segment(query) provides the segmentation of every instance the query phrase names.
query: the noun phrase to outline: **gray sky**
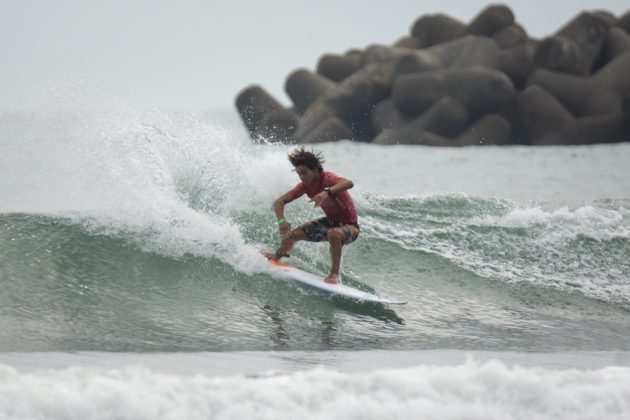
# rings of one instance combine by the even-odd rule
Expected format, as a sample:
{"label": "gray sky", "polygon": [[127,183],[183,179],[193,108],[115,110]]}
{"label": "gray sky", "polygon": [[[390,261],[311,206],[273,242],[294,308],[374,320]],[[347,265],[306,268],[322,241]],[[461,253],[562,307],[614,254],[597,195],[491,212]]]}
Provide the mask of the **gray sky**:
{"label": "gray sky", "polygon": [[[363,0],[329,0],[307,1],[292,0],[260,1],[229,0],[220,2],[196,0],[165,1],[161,0],[0,0],[0,51],[3,61],[0,71],[0,110],[38,108],[52,97],[70,107],[116,108],[122,106],[133,109],[232,109],[235,95],[248,84],[259,83],[285,104],[289,103],[283,91],[284,80],[291,71],[299,67],[314,68],[320,55],[375,43],[390,43],[407,34],[412,23],[422,14],[442,12],[467,22],[489,3],[485,1],[451,1],[390,0],[383,2],[370,2]],[[581,10],[604,9],[619,15],[630,9],[628,0],[569,1],[514,0],[505,2],[512,8],[518,20],[533,37],[542,37],[555,31]]]}

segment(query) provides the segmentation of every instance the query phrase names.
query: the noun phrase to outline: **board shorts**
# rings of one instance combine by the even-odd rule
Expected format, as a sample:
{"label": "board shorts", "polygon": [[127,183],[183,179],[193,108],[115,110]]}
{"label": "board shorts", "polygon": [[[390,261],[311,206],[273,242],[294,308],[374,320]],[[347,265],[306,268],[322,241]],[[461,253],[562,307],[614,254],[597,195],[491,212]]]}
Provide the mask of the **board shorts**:
{"label": "board shorts", "polygon": [[[340,222],[334,222],[325,217],[324,217],[306,223],[299,226],[299,227],[305,234],[307,242],[320,242],[326,239],[327,231],[333,228],[341,228],[345,235],[345,240],[341,243],[344,245],[348,245],[355,241],[359,237],[360,229],[358,223],[351,223],[347,224]],[[350,226],[356,228],[356,234],[353,236]]]}

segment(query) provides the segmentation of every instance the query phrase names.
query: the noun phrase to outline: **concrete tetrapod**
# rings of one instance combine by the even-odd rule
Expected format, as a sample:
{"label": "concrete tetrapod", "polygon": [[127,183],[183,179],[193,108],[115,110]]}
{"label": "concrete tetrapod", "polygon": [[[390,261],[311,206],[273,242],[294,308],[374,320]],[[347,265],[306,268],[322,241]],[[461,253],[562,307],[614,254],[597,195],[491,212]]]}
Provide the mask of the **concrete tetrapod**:
{"label": "concrete tetrapod", "polygon": [[394,74],[394,65],[390,63],[374,63],[367,65],[339,84],[335,89],[326,94],[308,108],[301,119],[295,135],[295,140],[300,143],[313,130],[320,124],[330,117],[336,117],[348,124],[354,133],[354,138],[367,141],[375,137],[371,122],[371,114],[376,104],[389,97]]}
{"label": "concrete tetrapod", "polygon": [[340,82],[350,76],[361,68],[361,54],[357,53],[351,53],[343,55],[333,54],[325,54],[319,59],[316,72],[335,82]]}
{"label": "concrete tetrapod", "polygon": [[537,46],[534,58],[538,66],[557,71],[581,75],[589,75],[597,59],[608,36],[609,23],[599,15],[593,13],[583,12],[571,21],[553,36],[545,39]]}
{"label": "concrete tetrapod", "polygon": [[505,118],[497,114],[489,114],[484,116],[473,124],[454,139],[454,145],[460,146],[479,145],[500,145],[509,143],[511,136],[511,125]]}
{"label": "concrete tetrapod", "polygon": [[533,144],[540,145],[576,145],[598,143],[613,143],[630,140],[624,121],[623,113],[611,114],[585,117],[577,119],[562,130],[558,132],[550,134],[534,142]]}
{"label": "concrete tetrapod", "polygon": [[626,91],[630,90],[630,73],[628,69],[630,65],[630,50],[616,57],[591,77],[585,77],[562,73],[544,69],[538,69],[534,71],[528,81],[528,85],[537,84],[556,96],[567,108],[578,117],[585,116],[620,113],[622,97]]}
{"label": "concrete tetrapod", "polygon": [[285,90],[292,101],[298,114],[303,114],[306,109],[319,98],[336,87],[335,83],[323,76],[312,72],[306,69],[298,69],[289,75],[285,83]]}
{"label": "concrete tetrapod", "polygon": [[457,38],[465,30],[465,25],[461,22],[449,16],[442,14],[435,14],[433,15],[425,15],[416,20],[412,26],[411,31],[412,36],[418,40],[421,47],[424,48]]}
{"label": "concrete tetrapod", "polygon": [[618,19],[618,26],[623,29],[628,33],[630,33],[630,11],[628,11]]}
{"label": "concrete tetrapod", "polygon": [[279,111],[274,111],[265,115],[262,120],[257,132],[257,139],[273,142],[291,143],[298,124],[298,119],[293,110],[288,109],[284,109]]}
{"label": "concrete tetrapod", "polygon": [[374,132],[379,133],[386,129],[399,128],[408,123],[410,119],[406,117],[400,112],[391,99],[386,99],[386,100],[379,102],[375,107],[371,114],[371,121]]}
{"label": "concrete tetrapod", "polygon": [[362,67],[369,64],[380,63],[392,63],[396,66],[402,59],[412,59],[416,65],[419,71],[423,71],[434,70],[442,67],[442,62],[434,55],[424,51],[418,50],[413,50],[406,48],[392,47],[374,44],[366,48],[361,57],[361,63]]}
{"label": "concrete tetrapod", "polygon": [[501,49],[513,47],[519,45],[524,44],[530,41],[526,31],[523,27],[517,24],[513,24],[505,27],[493,35],[493,39]]}
{"label": "concrete tetrapod", "polygon": [[376,144],[418,144],[422,136],[419,134],[427,132],[444,137],[451,137],[457,134],[467,126],[468,122],[468,113],[464,105],[455,99],[450,97],[445,97],[440,100],[421,115],[399,128],[389,128],[382,131],[372,142]]}
{"label": "concrete tetrapod", "polygon": [[514,85],[505,74],[494,70],[479,68],[469,68],[465,69],[452,69],[402,75],[395,79],[392,91],[392,99],[400,111],[407,116],[415,116],[419,115],[440,99],[450,96],[458,100],[464,104],[472,115],[477,116],[500,109],[503,105],[512,100],[515,95]]}
{"label": "concrete tetrapod", "polygon": [[330,142],[342,140],[350,140],[354,138],[354,135],[351,129],[342,121],[336,117],[330,117],[321,123],[305,137],[301,139],[300,143],[315,143]]}
{"label": "concrete tetrapod", "polygon": [[267,92],[263,88],[258,85],[251,85],[242,90],[237,96],[235,101],[236,107],[252,139],[257,139],[259,129],[264,118],[269,114],[276,112],[284,112],[283,106],[278,102]]}
{"label": "concrete tetrapod", "polygon": [[521,130],[526,139],[526,143],[531,144],[536,142],[552,133],[559,132],[567,126],[575,121],[575,117],[560,103],[556,97],[537,85],[531,85],[519,94],[517,99],[518,113],[518,119],[522,127]]}
{"label": "concrete tetrapod", "polygon": [[607,63],[626,51],[630,51],[630,35],[622,29],[617,27],[613,27],[609,29],[608,36],[601,55],[601,59],[604,64]]}
{"label": "concrete tetrapod", "polygon": [[510,8],[505,5],[499,4],[489,6],[480,12],[467,26],[461,35],[479,35],[491,37],[498,32],[506,27],[513,25],[515,21],[514,15]]}

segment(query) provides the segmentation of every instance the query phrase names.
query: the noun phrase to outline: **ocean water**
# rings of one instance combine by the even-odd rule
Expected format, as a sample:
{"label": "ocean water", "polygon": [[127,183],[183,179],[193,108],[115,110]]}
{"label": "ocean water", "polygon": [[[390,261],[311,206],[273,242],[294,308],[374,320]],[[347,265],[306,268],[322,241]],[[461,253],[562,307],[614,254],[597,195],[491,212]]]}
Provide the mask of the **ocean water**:
{"label": "ocean water", "polygon": [[[278,236],[271,202],[299,181],[285,156],[292,146],[250,142],[233,113],[111,112],[70,112],[52,109],[45,112],[0,114],[0,419],[304,418],[434,418],[438,419],[629,418],[630,410],[630,144],[540,148],[490,147],[451,149],[342,143],[314,145],[326,156],[325,168],[355,181],[353,191],[362,229],[359,240],[343,250],[342,282],[389,297],[407,300],[407,305],[390,307],[339,299],[274,277],[258,250],[277,246]],[[328,245],[299,243],[288,262],[309,271],[326,274],[329,262]],[[286,217],[295,225],[320,214],[303,198],[287,206]]]}

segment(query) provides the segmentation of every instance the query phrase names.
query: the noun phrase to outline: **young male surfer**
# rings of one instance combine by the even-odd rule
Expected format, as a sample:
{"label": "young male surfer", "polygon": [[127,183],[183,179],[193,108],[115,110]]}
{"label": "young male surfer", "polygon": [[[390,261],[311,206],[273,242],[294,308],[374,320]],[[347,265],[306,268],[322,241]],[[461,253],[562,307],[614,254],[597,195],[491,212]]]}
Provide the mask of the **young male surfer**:
{"label": "young male surfer", "polygon": [[[304,148],[300,148],[287,155],[301,181],[292,189],[275,200],[274,208],[282,240],[281,245],[274,254],[267,254],[268,258],[277,260],[286,255],[296,241],[304,240],[313,242],[328,241],[330,246],[331,263],[330,274],[325,278],[325,282],[334,284],[339,282],[339,274],[342,246],[348,245],[358,238],[360,230],[353,200],[347,190],[353,187],[352,181],[341,177],[331,172],[324,171],[322,165],[324,161],[321,153],[308,152]],[[284,217],[284,206],[306,193],[315,207],[320,207],[327,217],[316,219],[291,229],[291,225]]]}

